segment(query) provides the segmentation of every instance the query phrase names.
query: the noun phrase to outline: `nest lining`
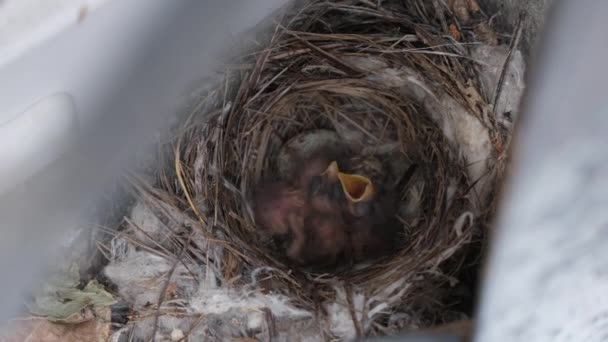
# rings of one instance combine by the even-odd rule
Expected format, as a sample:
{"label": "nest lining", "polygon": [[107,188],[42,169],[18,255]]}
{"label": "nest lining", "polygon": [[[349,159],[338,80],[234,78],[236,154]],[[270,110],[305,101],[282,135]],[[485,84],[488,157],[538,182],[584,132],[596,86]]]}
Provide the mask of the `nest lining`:
{"label": "nest lining", "polygon": [[[444,293],[464,266],[468,245],[485,237],[482,228],[493,208],[493,186],[503,166],[493,146],[508,145],[507,135],[491,114],[487,91],[478,83],[478,65],[468,57],[467,44],[476,42],[471,30],[460,28],[459,44],[445,29],[448,23],[459,23],[450,14],[424,1],[385,2],[381,10],[364,1],[334,2],[314,1],[281,13],[266,40],[250,53],[236,57],[225,69],[218,86],[206,92],[178,132],[177,144],[171,146],[171,158],[161,165],[158,188],[146,187],[136,180],[136,192],[154,203],[155,208],[167,221],[176,220],[174,210],[183,214],[177,220],[203,236],[196,241],[182,233],[172,235],[169,250],[180,251],[179,260],[187,259],[190,265],[203,264],[214,273],[221,286],[282,294],[295,306],[331,320],[331,306],[341,300],[347,302],[357,334],[382,333],[390,320],[386,312],[416,313],[419,317],[410,321],[428,325],[452,319],[443,306]],[[395,156],[417,167],[417,173],[399,195],[415,213],[403,221],[404,244],[394,255],[327,274],[317,274],[292,268],[253,221],[248,196],[260,180],[279,171],[278,158],[282,147],[296,135],[321,129],[333,131],[353,149],[385,156]],[[467,120],[493,144],[482,152],[488,157],[481,168],[471,169],[471,156],[478,146],[461,146],[470,136],[462,137],[461,122]],[[465,120],[446,110],[455,108],[465,113]],[[428,97],[437,102],[429,106]],[[361,305],[351,303],[358,297]]]}

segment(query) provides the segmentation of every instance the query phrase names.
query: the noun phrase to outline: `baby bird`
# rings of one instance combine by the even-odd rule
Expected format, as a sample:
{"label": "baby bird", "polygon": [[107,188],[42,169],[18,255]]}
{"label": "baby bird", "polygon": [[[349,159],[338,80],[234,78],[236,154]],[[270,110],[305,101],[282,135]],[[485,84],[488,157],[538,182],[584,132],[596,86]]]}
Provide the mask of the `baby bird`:
{"label": "baby bird", "polygon": [[346,197],[346,222],[350,239],[348,252],[350,260],[356,262],[385,255],[393,251],[397,244],[399,235],[400,225],[396,217],[399,200],[395,191],[387,186],[385,176],[382,172],[382,164],[375,158],[352,158],[349,166],[350,170],[355,170],[359,174],[342,173],[338,176]]}
{"label": "baby bird", "polygon": [[285,254],[290,260],[303,266],[318,264],[331,264],[336,262],[346,249],[347,240],[341,208],[340,204],[334,200],[336,194],[340,195],[340,191],[328,191],[327,183],[337,185],[337,168],[327,166],[334,165],[329,157],[323,154],[316,154],[302,163],[302,168],[296,172],[292,182],[280,181],[262,184],[254,194],[254,219],[258,225],[276,239],[285,241]]}
{"label": "baby bird", "polygon": [[351,216],[347,219],[347,226],[350,227],[349,256],[351,260],[357,262],[382,256],[389,254],[398,246],[400,226],[399,222],[396,218],[394,212],[383,211],[382,213],[372,212],[371,214],[359,217]]}
{"label": "baby bird", "polygon": [[298,217],[302,215],[305,210],[305,195],[299,190],[290,186],[284,182],[279,181],[271,183],[269,182],[263,183],[254,194],[254,220],[272,235],[281,236],[288,234],[290,225],[297,224]]}
{"label": "baby bird", "polygon": [[306,217],[305,226],[307,237],[305,248],[301,251],[300,256],[306,265],[314,265],[320,268],[332,266],[342,259],[348,244],[348,237],[346,231],[342,202],[344,198],[338,179],[338,169],[336,161],[332,161],[320,175],[313,176],[308,186],[309,196],[309,211]]}
{"label": "baby bird", "polygon": [[[325,214],[321,212],[310,212],[304,223],[305,240],[300,249],[288,251],[287,255],[301,265],[309,267],[313,269],[320,269],[334,266],[342,259],[348,244],[348,238],[346,232],[344,221],[340,215],[330,214]],[[295,246],[296,239],[291,247]]]}

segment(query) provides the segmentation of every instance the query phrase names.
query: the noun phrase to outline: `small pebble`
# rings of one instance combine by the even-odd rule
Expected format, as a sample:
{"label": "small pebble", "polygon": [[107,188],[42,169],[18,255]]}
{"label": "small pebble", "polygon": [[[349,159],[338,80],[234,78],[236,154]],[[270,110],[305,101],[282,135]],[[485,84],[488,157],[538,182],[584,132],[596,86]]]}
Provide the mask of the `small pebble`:
{"label": "small pebble", "polygon": [[264,313],[260,312],[254,312],[250,314],[248,318],[247,327],[249,330],[256,331],[261,329],[264,321],[265,317]]}
{"label": "small pebble", "polygon": [[176,341],[175,342],[182,340],[185,337],[183,331],[179,329],[173,329],[170,336],[172,341]]}

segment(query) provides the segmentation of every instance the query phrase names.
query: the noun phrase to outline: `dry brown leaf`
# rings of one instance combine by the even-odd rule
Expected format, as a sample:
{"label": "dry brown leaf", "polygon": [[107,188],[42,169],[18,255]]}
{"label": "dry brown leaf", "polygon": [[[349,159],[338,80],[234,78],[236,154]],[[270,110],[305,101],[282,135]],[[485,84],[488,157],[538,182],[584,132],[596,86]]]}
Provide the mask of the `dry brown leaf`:
{"label": "dry brown leaf", "polygon": [[468,6],[470,11],[474,13],[480,12],[481,10],[480,6],[479,5],[476,0],[468,0]]}
{"label": "dry brown leaf", "polygon": [[498,46],[498,38],[496,32],[492,28],[487,22],[482,22],[474,27],[474,31],[479,41],[491,46]]}
{"label": "dry brown leaf", "polygon": [[468,103],[473,107],[479,104],[479,103],[483,103],[483,100],[481,96],[477,90],[472,85],[468,84],[467,85],[463,90],[463,92],[465,95]]}
{"label": "dry brown leaf", "polygon": [[53,323],[43,318],[30,318],[28,319],[16,320],[9,322],[10,326],[6,327],[0,334],[0,341],[5,342],[21,342],[25,341],[30,342],[51,342],[55,341],[68,342],[95,341],[104,342],[109,338],[111,331],[111,324],[109,322],[92,321],[76,324],[67,324]]}
{"label": "dry brown leaf", "polygon": [[480,94],[469,80],[465,85],[459,85],[459,87],[466,100],[469,107],[471,109],[478,115],[483,118],[487,110],[487,104],[484,100]]}
{"label": "dry brown leaf", "polygon": [[449,33],[452,38],[457,41],[460,41],[461,39],[461,34],[455,24],[450,24],[448,30],[449,28]]}
{"label": "dry brown leaf", "polygon": [[430,333],[455,335],[459,337],[464,341],[470,341],[472,335],[473,323],[471,320],[461,320],[433,327],[425,330]]}
{"label": "dry brown leaf", "polygon": [[174,282],[172,282],[168,284],[168,285],[165,292],[165,296],[168,298],[175,298],[177,294],[177,284]]}
{"label": "dry brown leaf", "polygon": [[469,10],[474,13],[481,12],[481,8],[477,2],[477,0],[469,0]]}
{"label": "dry brown leaf", "polygon": [[504,154],[506,149],[505,145],[502,140],[497,137],[495,137],[492,139],[492,143],[494,147],[496,154],[499,156],[503,155],[503,152]]}
{"label": "dry brown leaf", "polygon": [[450,6],[454,14],[461,23],[468,23],[471,18],[468,0],[452,0],[450,4]]}

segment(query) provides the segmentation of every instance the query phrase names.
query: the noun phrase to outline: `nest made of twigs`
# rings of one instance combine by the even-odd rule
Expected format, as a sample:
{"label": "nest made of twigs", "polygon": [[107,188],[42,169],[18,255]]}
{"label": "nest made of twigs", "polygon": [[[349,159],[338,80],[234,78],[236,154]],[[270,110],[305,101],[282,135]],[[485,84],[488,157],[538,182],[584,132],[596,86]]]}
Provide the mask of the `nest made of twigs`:
{"label": "nest made of twigs", "polygon": [[[467,29],[461,28],[458,37],[449,34],[450,22],[458,23],[446,11],[442,11],[425,1],[405,1],[397,5],[390,2],[380,9],[365,1],[335,2],[314,1],[306,6],[284,11],[272,23],[271,34],[250,53],[237,57],[226,66],[217,87],[207,91],[180,129],[174,159],[166,167],[176,174],[178,182],[165,181],[165,188],[175,195],[174,203],[190,213],[204,231],[210,244],[222,245],[221,270],[225,287],[246,284],[262,269],[266,271],[265,290],[279,291],[290,297],[295,305],[312,310],[319,310],[324,302],[335,297],[330,285],[340,281],[364,291],[370,296],[398,283],[400,288],[396,305],[413,306],[413,300],[423,293],[427,295],[460,271],[466,252],[462,251],[479,233],[479,223],[473,224],[474,207],[469,193],[475,182],[467,176],[465,162],[423,105],[387,84],[386,79],[375,79],[360,65],[381,64],[377,67],[402,66],[417,72],[475,115],[480,112],[472,106],[465,89],[478,89],[474,63],[466,58]],[[290,267],[254,224],[248,202],[252,190],[262,178],[277,171],[277,156],[285,143],[298,134],[318,129],[334,130],[344,140],[364,150],[389,146],[405,160],[419,167],[409,185],[399,190],[402,198],[414,203],[418,210],[415,218],[403,223],[404,243],[395,255],[332,274],[318,275]]]}

